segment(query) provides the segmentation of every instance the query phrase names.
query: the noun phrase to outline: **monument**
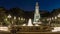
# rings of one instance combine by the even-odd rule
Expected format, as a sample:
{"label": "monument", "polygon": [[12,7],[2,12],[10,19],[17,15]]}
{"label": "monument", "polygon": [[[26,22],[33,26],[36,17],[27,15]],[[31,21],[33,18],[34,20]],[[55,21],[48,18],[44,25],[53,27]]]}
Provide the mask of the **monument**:
{"label": "monument", "polygon": [[34,19],[33,24],[41,24],[40,19],[39,7],[38,2],[36,2],[35,11],[34,15]]}
{"label": "monument", "polygon": [[[36,2],[35,11],[34,16],[33,25],[31,19],[29,19],[27,26],[33,26],[34,23],[34,26],[40,26],[37,24],[41,24],[42,22],[41,23],[40,18],[39,7],[38,2]],[[25,27],[25,24],[24,25]]]}

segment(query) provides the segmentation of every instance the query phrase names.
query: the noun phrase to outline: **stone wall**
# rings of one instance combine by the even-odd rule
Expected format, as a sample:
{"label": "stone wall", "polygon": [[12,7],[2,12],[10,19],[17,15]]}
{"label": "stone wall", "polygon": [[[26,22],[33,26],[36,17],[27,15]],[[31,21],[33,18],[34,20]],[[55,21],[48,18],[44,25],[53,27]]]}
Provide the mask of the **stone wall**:
{"label": "stone wall", "polygon": [[[36,26],[16,26],[18,27],[15,26],[14,28],[17,32],[44,32],[51,31],[51,28],[50,27],[46,27]],[[10,29],[14,30],[13,29],[13,28]]]}

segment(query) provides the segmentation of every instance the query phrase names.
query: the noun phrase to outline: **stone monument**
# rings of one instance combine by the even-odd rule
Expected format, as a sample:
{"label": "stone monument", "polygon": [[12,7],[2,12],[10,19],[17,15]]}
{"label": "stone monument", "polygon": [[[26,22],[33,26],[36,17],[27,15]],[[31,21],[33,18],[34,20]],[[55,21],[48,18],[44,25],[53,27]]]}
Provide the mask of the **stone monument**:
{"label": "stone monument", "polygon": [[34,19],[33,24],[41,24],[40,19],[39,7],[38,2],[36,2],[35,11],[34,15]]}

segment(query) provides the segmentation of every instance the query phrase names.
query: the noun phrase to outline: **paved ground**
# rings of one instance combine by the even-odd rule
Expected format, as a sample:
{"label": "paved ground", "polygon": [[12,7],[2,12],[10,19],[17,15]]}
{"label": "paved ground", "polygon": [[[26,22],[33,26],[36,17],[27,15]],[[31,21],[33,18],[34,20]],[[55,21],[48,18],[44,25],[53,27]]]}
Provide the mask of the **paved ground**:
{"label": "paved ground", "polygon": [[[54,33],[50,32],[18,32],[15,34],[60,34],[60,32],[52,32]],[[12,34],[8,32],[2,32],[1,30],[0,34]]]}
{"label": "paved ground", "polygon": [[52,32],[54,33],[50,32],[20,32],[17,34],[60,34],[60,32]]}
{"label": "paved ground", "polygon": [[11,33],[7,32],[0,31],[0,34],[9,34]]}

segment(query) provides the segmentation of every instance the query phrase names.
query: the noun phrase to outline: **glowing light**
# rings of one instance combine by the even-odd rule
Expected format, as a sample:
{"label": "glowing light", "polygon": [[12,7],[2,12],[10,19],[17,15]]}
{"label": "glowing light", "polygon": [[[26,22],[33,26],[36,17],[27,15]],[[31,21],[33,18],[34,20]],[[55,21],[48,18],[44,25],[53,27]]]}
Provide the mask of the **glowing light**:
{"label": "glowing light", "polygon": [[36,19],[37,22],[39,19]]}
{"label": "glowing light", "polygon": [[54,19],[52,16],[52,21]]}
{"label": "glowing light", "polygon": [[57,19],[57,17],[54,18]]}
{"label": "glowing light", "polygon": [[20,20],[20,17],[17,18]]}
{"label": "glowing light", "polygon": [[11,15],[9,13],[8,18],[11,18]]}
{"label": "glowing light", "polygon": [[40,26],[37,24],[35,24],[35,26]]}
{"label": "glowing light", "polygon": [[7,21],[7,17],[5,20]]}
{"label": "glowing light", "polygon": [[23,18],[20,19],[23,20]]}
{"label": "glowing light", "polygon": [[28,26],[33,26],[31,19],[29,19],[27,27]]}
{"label": "glowing light", "polygon": [[58,14],[58,17],[60,17],[60,14]]}
{"label": "glowing light", "polygon": [[33,22],[33,24],[37,24],[37,22]]}
{"label": "glowing light", "polygon": [[15,19],[16,19],[15,15],[14,18]]}
{"label": "glowing light", "polygon": [[40,22],[33,22],[33,24],[42,24],[41,20]]}
{"label": "glowing light", "polygon": [[56,32],[60,31],[60,27],[54,27],[54,31],[53,29],[52,32]]}
{"label": "glowing light", "polygon": [[21,25],[24,26],[26,26],[26,24]]}
{"label": "glowing light", "polygon": [[51,20],[51,18],[48,19]]}
{"label": "glowing light", "polygon": [[46,20],[49,21],[49,18]]}
{"label": "glowing light", "polygon": [[8,27],[0,27],[0,31],[9,31]]}

